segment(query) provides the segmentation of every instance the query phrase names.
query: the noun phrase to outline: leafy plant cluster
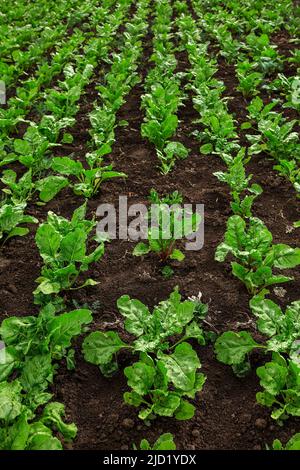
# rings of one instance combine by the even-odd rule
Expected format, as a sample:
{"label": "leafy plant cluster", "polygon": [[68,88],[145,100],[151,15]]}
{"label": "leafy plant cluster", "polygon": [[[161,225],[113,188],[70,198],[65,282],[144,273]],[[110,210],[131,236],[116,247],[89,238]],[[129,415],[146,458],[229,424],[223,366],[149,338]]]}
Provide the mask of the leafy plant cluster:
{"label": "leafy plant cluster", "polygon": [[148,229],[147,243],[140,242],[134,247],[133,256],[142,256],[151,252],[156,253],[159,257],[161,262],[165,263],[168,259],[173,260],[182,261],[185,257],[184,253],[180,250],[176,248],[176,241],[190,235],[198,229],[201,220],[200,215],[196,213],[188,214],[186,210],[182,207],[183,196],[176,191],[161,198],[156,191],[152,188],[149,199],[151,206],[146,217],[149,226]]}
{"label": "leafy plant cluster", "polygon": [[[289,58],[283,58],[278,54],[277,46],[271,43],[270,35],[283,26],[294,34],[296,25],[292,18],[288,17],[287,12],[294,7],[290,1],[279,2],[276,12],[270,13],[270,5],[254,4],[250,3],[249,7],[238,8],[234,5],[230,12],[218,5],[213,5],[209,12],[204,12],[195,4],[194,8],[201,20],[208,38],[217,40],[220,46],[220,55],[224,56],[228,62],[235,63],[237,77],[239,81],[238,89],[247,99],[255,97],[248,108],[251,122],[243,125],[244,130],[250,128],[255,124],[259,133],[247,136],[251,144],[250,152],[257,153],[265,152],[277,160],[278,164],[274,167],[282,175],[289,179],[299,194],[299,148],[298,135],[293,129],[296,124],[296,120],[289,121],[280,114],[272,110],[279,102],[275,100],[265,106],[261,99],[257,96],[262,88],[273,91],[285,90],[287,101],[283,103],[283,107],[291,107],[298,110],[299,106],[299,84],[298,75],[288,78],[281,73],[283,60],[298,63],[297,54]],[[233,39],[232,33],[239,34],[238,39]],[[257,10],[254,23],[252,14]],[[278,74],[276,79],[271,81],[274,74]],[[241,41],[240,37],[246,39]]]}
{"label": "leafy plant cluster", "polygon": [[69,289],[95,285],[97,283],[88,277],[79,287],[76,283],[78,276],[87,270],[91,264],[100,259],[104,252],[104,244],[96,240],[97,247],[87,254],[88,237],[95,225],[95,221],[85,219],[86,203],[75,210],[70,221],[49,211],[47,221],[39,226],[36,235],[36,242],[44,263],[41,270],[41,275],[37,280],[38,286],[34,293],[36,304],[43,305],[38,316],[9,317],[2,322],[0,329],[0,337],[6,347],[0,351],[0,395],[1,399],[0,416],[0,450],[62,450],[62,442],[55,434],[59,433],[61,439],[69,441],[75,438],[77,431],[76,425],[64,423],[64,405],[52,400],[51,388],[60,360],[66,361],[68,369],[75,369],[75,352],[72,348],[72,340],[86,330],[86,326],[92,322],[91,310],[79,309],[63,313],[57,313],[65,310],[64,301],[58,294]]}
{"label": "leafy plant cluster", "polygon": [[156,4],[156,15],[152,30],[154,36],[153,41],[153,53],[151,57],[154,66],[149,72],[145,81],[145,93],[142,97],[142,107],[145,112],[144,122],[141,127],[142,136],[147,138],[155,147],[157,156],[160,163],[160,169],[163,174],[170,172],[177,160],[186,158],[188,154],[188,149],[180,142],[171,140],[175,134],[179,123],[177,113],[184,100],[184,94],[181,89],[181,74],[176,72],[177,63],[174,52],[172,27],[172,14],[173,10],[168,0],[162,0]]}
{"label": "leafy plant cluster", "polygon": [[253,134],[248,134],[247,137],[251,145],[248,151],[252,154],[259,154],[264,153],[276,160],[277,164],[274,167],[280,174],[290,180],[297,192],[300,193],[300,168],[299,164],[300,158],[300,145],[298,133],[294,130],[297,120],[289,120],[283,117],[282,113],[278,113],[273,109],[279,102],[274,100],[265,106],[260,97],[255,97],[247,108],[249,113],[250,122],[244,124],[244,127],[257,127],[257,133]]}
{"label": "leafy plant cluster", "polygon": [[233,275],[242,281],[248,290],[252,295],[257,293],[264,288],[274,284],[287,282],[294,279],[291,277],[276,274],[272,271],[275,269],[281,270],[293,268],[300,265],[300,248],[293,248],[285,244],[272,244],[272,235],[265,225],[259,218],[251,217],[246,221],[240,215],[232,215],[227,222],[227,228],[223,242],[218,247],[214,256],[217,261],[223,262],[230,253],[236,260],[231,263],[232,271]]}
{"label": "leafy plant cluster", "polygon": [[196,339],[200,345],[205,344],[205,336],[200,324],[205,315],[207,310],[201,302],[188,301],[182,301],[178,289],[174,289],[168,300],[160,302],[151,312],[143,303],[126,295],[120,297],[117,303],[119,311],[124,319],[125,330],[134,338],[128,342],[124,342],[115,331],[100,332],[96,331],[87,336],[83,343],[83,352],[86,360],[98,366],[104,375],[109,376],[118,369],[116,357],[120,350],[125,349],[129,350],[134,356],[138,355],[139,359],[131,365],[123,369],[130,391],[124,393],[124,402],[139,409],[139,418],[146,421],[152,420],[157,416],[175,417],[178,421],[193,418],[195,406],[190,402],[203,387],[205,380],[204,374],[198,372],[201,366],[197,353],[188,341],[192,338]]}
{"label": "leafy plant cluster", "polygon": [[63,404],[52,400],[53,395],[50,389],[60,361],[64,358],[69,368],[74,368],[74,351],[71,347],[72,340],[83,332],[85,328],[92,320],[91,311],[83,309],[55,315],[55,307],[50,303],[41,310],[38,316],[12,317],[5,319],[2,323],[0,329],[0,336],[6,347],[5,352],[1,351],[0,376],[0,395],[1,399],[0,418],[0,450],[62,450],[62,444],[59,438],[55,435],[58,431],[65,441],[73,440],[77,433],[77,429],[74,423],[68,424],[64,422],[65,409]]}
{"label": "leafy plant cluster", "polygon": [[59,300],[58,294],[64,291],[76,288],[76,289],[97,284],[93,279],[89,278],[81,285],[77,287],[76,283],[80,274],[87,271],[91,263],[97,262],[104,255],[104,242],[98,241],[97,236],[93,237],[97,244],[96,248],[87,255],[88,247],[89,235],[96,225],[96,221],[85,219],[86,211],[86,203],[76,209],[73,214],[71,220],[59,216],[52,212],[48,212],[48,217],[46,222],[39,225],[36,234],[35,240],[44,264],[41,270],[41,274],[36,281],[38,285],[34,292],[35,299],[35,303],[40,304],[48,303],[55,294],[55,302]]}
{"label": "leafy plant cluster", "polygon": [[[94,108],[90,115],[92,144],[93,148],[85,155],[87,168],[80,162],[68,157],[55,157],[52,162],[52,169],[56,172],[76,178],[76,183],[72,184],[74,192],[89,198],[98,192],[103,182],[118,177],[126,177],[125,173],[114,171],[112,165],[106,165],[103,157],[110,152],[115,139],[115,134],[114,130],[117,125],[117,113],[124,102],[126,96],[130,90],[139,80],[137,72],[138,63],[142,50],[142,38],[145,34],[146,26],[145,21],[149,13],[148,0],[141,0],[138,4],[136,13],[131,22],[127,24],[124,43],[120,51],[112,56],[110,70],[105,76],[102,85],[98,86],[100,105],[95,104]],[[126,121],[121,121],[119,125],[126,125]]]}
{"label": "leafy plant cluster", "polygon": [[272,418],[280,422],[291,416],[300,416],[300,305],[299,301],[292,302],[284,311],[273,301],[264,297],[269,291],[265,291],[251,299],[250,307],[256,318],[256,322],[259,332],[268,338],[262,343],[257,343],[248,331],[235,332],[229,331],[224,333],[216,340],[215,347],[217,357],[220,361],[231,365],[238,371],[247,370],[249,363],[248,355],[255,349],[261,349],[267,353],[272,353],[272,359],[256,370],[263,391],[258,392],[256,396],[258,404],[272,408]]}
{"label": "leafy plant cluster", "polygon": [[[30,39],[28,49],[22,40],[22,36],[20,33],[20,38],[16,37],[11,41],[9,35],[7,39],[4,43],[4,53],[0,62],[1,78],[8,87],[14,84],[17,79],[32,65],[37,63],[40,64],[44,62],[44,55],[47,50],[54,46],[56,42],[63,38],[67,31],[68,27],[68,21],[62,23],[62,19],[65,19],[73,13],[73,9],[70,10],[70,3],[53,3],[52,9],[48,14],[47,21],[41,29],[41,24],[32,25],[31,41]],[[25,46],[25,50],[21,49]]]}
{"label": "leafy plant cluster", "polygon": [[[268,1],[266,6],[259,2],[236,6],[234,1],[230,11],[220,6],[219,2],[212,2],[199,6],[198,2],[192,2],[205,30],[201,37],[218,38],[221,48],[220,53],[230,62],[235,63],[239,84],[238,90],[242,92],[246,99],[253,98],[248,108],[250,122],[242,125],[243,129],[254,129],[257,125],[259,132],[254,135],[247,135],[251,146],[247,155],[244,148],[235,148],[221,155],[228,170],[214,173],[219,180],[228,184],[232,198],[231,207],[233,214],[228,221],[224,241],[216,250],[216,259],[223,262],[228,255],[233,257],[232,268],[233,274],[243,282],[252,296],[250,307],[255,317],[258,334],[254,337],[247,331],[228,331],[222,334],[215,343],[215,350],[219,360],[232,366],[235,373],[240,376],[245,375],[250,367],[249,355],[255,350],[267,354],[267,362],[256,370],[260,380],[261,390],[257,395],[257,403],[270,408],[273,419],[281,424],[290,416],[300,417],[299,404],[300,358],[299,301],[292,302],[284,311],[274,302],[266,297],[266,287],[281,282],[286,282],[292,278],[278,274],[277,270],[294,268],[300,265],[300,250],[284,244],[273,244],[272,235],[263,222],[252,215],[252,206],[255,199],[261,192],[261,188],[255,184],[251,184],[252,175],[247,175],[245,168],[252,154],[265,152],[277,161],[276,169],[288,176],[297,191],[298,185],[298,137],[294,129],[296,121],[290,122],[274,110],[279,101],[274,101],[265,106],[258,94],[261,87],[266,89],[285,88],[287,99],[286,105],[297,109],[297,77],[289,79],[279,74],[279,80],[271,82],[270,78],[280,70],[283,62],[276,49],[270,40],[270,34],[285,23],[289,2],[280,2],[271,17]],[[299,437],[296,433],[285,446],[278,439],[273,442],[273,450],[295,450],[299,448]],[[238,40],[239,44],[230,44],[233,32]],[[240,41],[238,34],[246,36],[246,42]],[[259,10],[259,19],[253,14],[256,8]],[[292,23],[291,30],[296,26]]]}
{"label": "leafy plant cluster", "polygon": [[201,142],[200,152],[204,154],[216,154],[222,158],[226,158],[235,150],[239,150],[238,137],[233,117],[228,111],[226,103],[227,99],[221,96],[225,88],[223,83],[214,77],[217,69],[215,60],[209,58],[207,50],[208,44],[203,42],[198,30],[196,22],[189,14],[184,14],[177,20],[181,47],[187,50],[189,60],[191,67],[189,73],[189,81],[188,88],[193,92],[193,104],[195,109],[199,115],[199,119],[195,122],[201,125],[201,130],[194,131],[194,134]]}
{"label": "leafy plant cluster", "polygon": [[[7,149],[12,146],[13,152],[4,150],[1,165],[5,165],[17,160],[28,169],[19,179],[16,172],[10,169],[3,171],[1,180],[4,185],[3,192],[5,196],[0,208],[0,239],[5,240],[16,235],[24,235],[29,232],[27,228],[23,228],[21,224],[32,222],[37,222],[35,218],[25,214],[26,203],[37,192],[41,202],[46,203],[55,197],[59,191],[68,185],[69,181],[65,176],[52,174],[43,176],[52,164],[50,157],[51,148],[56,145],[62,145],[57,142],[72,142],[71,134],[64,132],[62,136],[60,135],[65,128],[73,125],[78,108],[78,102],[91,77],[94,67],[99,59],[107,56],[109,46],[130,5],[130,0],[126,0],[109,16],[110,0],[101,11],[103,15],[103,25],[99,26],[97,36],[91,39],[84,47],[84,55],[74,55],[75,65],[71,62],[64,67],[65,80],[60,82],[60,89],[51,89],[45,92],[43,112],[47,111],[39,123],[30,123],[22,139],[9,139],[6,143]],[[99,178],[91,178],[97,187],[103,180],[121,175],[112,171],[112,167],[102,165]],[[73,161],[73,168],[79,168],[81,163]]]}

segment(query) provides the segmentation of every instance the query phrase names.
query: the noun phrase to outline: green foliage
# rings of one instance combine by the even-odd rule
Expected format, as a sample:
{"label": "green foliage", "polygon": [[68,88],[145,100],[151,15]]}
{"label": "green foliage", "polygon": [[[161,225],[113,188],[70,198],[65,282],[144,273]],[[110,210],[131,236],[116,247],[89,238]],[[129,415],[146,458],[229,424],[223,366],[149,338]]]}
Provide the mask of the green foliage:
{"label": "green foliage", "polygon": [[214,256],[217,261],[223,262],[230,253],[237,261],[231,262],[232,274],[243,282],[251,294],[256,294],[265,287],[275,284],[286,282],[294,278],[274,274],[272,269],[290,269],[300,264],[300,249],[291,247],[285,244],[272,244],[272,235],[265,225],[260,219],[252,217],[247,222],[238,215],[234,215],[229,218],[227,224],[227,228],[223,242],[218,247]]}
{"label": "green foliage", "polygon": [[[73,338],[81,334],[85,326],[92,321],[91,311],[83,309],[55,315],[55,308],[51,303],[43,308],[38,316],[10,317],[3,321],[0,328],[0,336],[6,347],[0,366],[0,450],[58,450],[62,449],[61,441],[52,435],[53,430],[59,431],[66,440],[71,440],[76,436],[77,430],[75,424],[67,424],[63,422],[64,410],[64,405],[56,402],[50,402],[52,394],[48,392],[49,384],[53,384],[53,378],[57,367],[56,362],[64,358],[69,366],[75,366],[67,362]],[[42,413],[38,412],[41,406],[44,406]]]}
{"label": "green foliage", "polygon": [[272,409],[271,415],[273,419],[281,421],[286,419],[290,416],[300,416],[300,364],[288,359],[287,360],[281,355],[277,353],[273,353],[271,361],[262,366],[257,369],[257,374],[260,379],[260,384],[264,391],[257,393],[256,398],[258,403]]}
{"label": "green foliage", "polygon": [[278,102],[274,101],[265,106],[260,97],[255,97],[248,107],[250,118],[256,120],[259,134],[251,135],[246,135],[251,144],[249,151],[250,154],[258,154],[262,152],[266,152],[273,158],[278,161],[283,160],[299,160],[300,156],[300,146],[298,133],[292,130],[298,121],[294,120],[290,121],[282,117],[282,113],[277,113],[272,110]]}
{"label": "green foliage", "polygon": [[78,181],[78,183],[69,183],[73,188],[75,194],[85,196],[86,198],[90,198],[98,193],[103,182],[118,177],[126,177],[125,173],[114,171],[112,165],[103,165],[103,159],[94,154],[88,154],[86,157],[90,167],[86,170],[80,161],[76,161],[68,157],[57,157],[52,160],[52,169],[56,172],[69,176],[74,176]]}
{"label": "green foliage", "polygon": [[[49,211],[47,221],[40,225],[36,234],[36,243],[44,263],[41,271],[41,275],[36,281],[38,285],[34,292],[36,303],[42,303],[47,302],[50,296],[58,294],[62,291],[74,288],[74,286],[80,274],[88,270],[90,264],[99,260],[104,255],[104,243],[98,242],[98,246],[88,255],[87,250],[88,236],[96,224],[94,220],[85,220],[86,208],[85,204],[74,211],[72,218],[68,220]],[[89,278],[80,286],[75,287],[77,288],[95,285],[97,282]]]}
{"label": "green foliage", "polygon": [[164,197],[160,198],[156,191],[153,188],[150,193],[151,210],[148,211],[147,220],[150,226],[148,229],[148,243],[141,242],[137,244],[133,252],[133,256],[142,256],[150,252],[153,252],[159,255],[161,261],[164,262],[168,259],[182,261],[185,256],[180,250],[175,248],[177,240],[190,235],[198,229],[200,222],[200,216],[196,213],[190,214],[179,205],[182,203],[182,195],[176,191]]}
{"label": "green foliage", "polygon": [[29,231],[29,229],[20,225],[31,223],[38,223],[38,220],[34,217],[29,215],[25,215],[24,212],[26,205],[25,203],[19,204],[7,203],[0,206],[0,239],[3,245],[8,239],[17,236],[22,236],[26,235]]}
{"label": "green foliage", "polygon": [[[249,185],[253,175],[246,176],[245,164],[249,162],[249,157],[245,157],[245,149],[241,149],[235,157],[227,160],[228,166],[227,172],[215,172],[214,174],[218,179],[220,181],[227,183],[230,188],[233,200],[231,203],[231,208],[234,214],[247,218],[252,217],[252,206],[255,200],[262,192],[262,188],[257,184]],[[246,192],[250,193],[242,197],[242,193]]]}
{"label": "green foliage", "polygon": [[[142,439],[140,443],[140,450],[176,450],[176,444],[175,446],[173,435],[170,433],[165,433],[160,436],[153,445],[152,447],[150,443],[149,443],[147,439]],[[134,450],[138,450],[134,444]]]}
{"label": "green foliage", "polygon": [[[115,357],[118,351],[124,348],[129,348],[134,354],[139,353],[139,360],[124,370],[128,385],[132,391],[125,393],[124,398],[125,402],[133,406],[140,408],[139,417],[144,420],[153,419],[157,416],[174,416],[179,420],[191,418],[194,414],[194,406],[187,400],[194,398],[196,393],[201,390],[205,381],[205,376],[197,371],[201,365],[197,355],[187,340],[194,337],[201,345],[205,344],[204,334],[195,317],[196,302],[190,301],[182,301],[176,288],[167,301],[161,301],[151,314],[147,307],[142,303],[125,295],[118,300],[118,308],[125,321],[124,324],[126,331],[137,338],[130,344],[124,343],[115,332],[111,331],[105,333],[98,331],[90,334],[83,342],[83,352],[86,360],[99,366],[104,375],[109,375],[116,370],[117,366]],[[169,341],[175,335],[180,338],[177,342],[171,345]]]}
{"label": "green foliage", "polygon": [[275,439],[273,442],[272,446],[273,450],[300,450],[300,433],[297,433],[289,439],[285,446],[283,445],[279,439]]}

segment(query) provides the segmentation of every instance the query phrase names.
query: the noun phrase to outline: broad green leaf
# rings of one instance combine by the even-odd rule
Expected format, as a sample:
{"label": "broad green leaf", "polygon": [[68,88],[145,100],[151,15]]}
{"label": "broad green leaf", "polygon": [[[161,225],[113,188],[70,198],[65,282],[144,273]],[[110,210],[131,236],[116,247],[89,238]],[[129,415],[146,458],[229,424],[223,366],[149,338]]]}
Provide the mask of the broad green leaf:
{"label": "broad green leaf", "polygon": [[87,235],[85,231],[79,228],[78,228],[73,231],[69,233],[64,237],[62,238],[60,247],[61,249],[61,255],[63,260],[70,262],[77,262],[82,261],[85,256],[86,250],[86,245]]}
{"label": "broad green leaf", "polygon": [[65,313],[55,317],[48,323],[48,330],[50,335],[52,347],[68,348],[71,344],[72,339],[80,334],[81,334],[83,326],[88,324],[92,322],[92,312],[87,309],[78,309],[70,312]]}
{"label": "broad green leaf", "polygon": [[150,246],[142,242],[139,242],[135,247],[133,251],[133,255],[136,256],[142,256],[149,253],[150,251]]}
{"label": "broad green leaf", "polygon": [[267,363],[263,366],[259,367],[257,370],[257,374],[260,379],[260,383],[263,388],[272,395],[276,395],[280,393],[285,387],[286,381],[288,374],[288,369],[272,361]]}
{"label": "broad green leaf", "polygon": [[300,264],[300,248],[296,248],[294,249],[287,245],[282,244],[278,244],[273,246],[274,254],[274,267],[281,269],[288,269],[296,267]]}
{"label": "broad green leaf", "polygon": [[174,385],[177,388],[184,391],[188,391],[193,389],[195,383],[196,371],[201,365],[197,354],[189,343],[184,342],[176,346],[174,353],[170,355],[166,355],[158,352],[158,357],[160,361],[165,366],[168,378]]}
{"label": "broad green leaf", "polygon": [[172,392],[167,393],[163,393],[159,390],[155,390],[153,393],[155,402],[153,408],[153,412],[160,416],[164,416],[169,417],[173,416],[175,412],[178,408],[180,404],[180,397],[176,393]]}
{"label": "broad green leaf", "polygon": [[68,180],[65,178],[61,176],[55,176],[51,175],[38,181],[36,184],[36,188],[40,191],[40,197],[41,201],[46,202],[48,202],[54,198],[62,189],[68,185]]}
{"label": "broad green leaf", "polygon": [[118,299],[117,304],[119,310],[121,314],[125,319],[125,327],[128,332],[138,336],[145,332],[149,323],[151,316],[149,310],[143,303],[136,299],[130,299],[129,295],[124,295]]}
{"label": "broad green leaf", "polygon": [[47,260],[49,256],[49,258],[55,258],[55,257],[60,245],[61,237],[59,233],[49,224],[41,224],[37,230],[35,240],[41,254],[41,256]]}
{"label": "broad green leaf", "polygon": [[27,155],[31,155],[32,151],[31,146],[28,141],[20,139],[15,139],[14,142],[14,151],[19,154],[26,156]]}
{"label": "broad green leaf", "polygon": [[136,362],[131,366],[124,369],[124,373],[127,378],[127,382],[128,386],[132,388],[134,392],[142,396],[148,394],[150,389],[151,389],[154,381],[155,373],[155,368],[146,364],[142,362]]}
{"label": "broad green leaf", "polygon": [[52,169],[57,172],[68,176],[71,175],[78,176],[82,173],[83,169],[83,167],[80,161],[75,161],[68,157],[57,157],[52,160]]}
{"label": "broad green leaf", "polygon": [[21,392],[22,388],[20,382],[17,380],[10,382],[0,382],[0,419],[7,423],[11,422],[18,416],[22,413],[23,409],[22,401],[21,396]]}
{"label": "broad green leaf", "polygon": [[254,341],[252,337],[248,332],[244,331],[238,333],[230,331],[227,331],[218,338],[215,343],[215,350],[217,357],[219,361],[229,365],[240,364],[245,360],[245,356],[256,347],[260,347],[260,345]]}
{"label": "broad green leaf", "polygon": [[84,340],[82,348],[84,355],[85,360],[92,363],[96,365],[107,364],[112,360],[114,354],[115,354],[121,349],[129,346],[121,340],[118,334],[113,331],[110,331],[106,333],[97,331],[92,333],[88,336]]}
{"label": "broad green leaf", "polygon": [[178,249],[174,249],[170,256],[170,260],[171,259],[179,261],[183,261],[185,257],[185,256],[182,252],[182,251]]}
{"label": "broad green leaf", "polygon": [[66,424],[63,420],[65,413],[65,406],[61,403],[56,402],[52,402],[47,404],[44,409],[41,418],[41,422],[47,426],[54,426],[56,430],[62,434],[66,440],[71,440],[75,438],[77,433],[77,428],[74,423]]}
{"label": "broad green leaf", "polygon": [[180,406],[176,409],[175,418],[178,420],[186,420],[190,419],[194,416],[195,410],[195,406],[188,402],[188,401],[181,399],[180,404]]}
{"label": "broad green leaf", "polygon": [[268,299],[262,299],[259,296],[251,298],[250,305],[252,311],[257,318],[257,324],[260,331],[268,336],[272,336],[276,333],[280,323],[283,314],[279,306],[272,301]]}
{"label": "broad green leaf", "polygon": [[200,153],[205,155],[210,154],[213,152],[213,145],[209,143],[205,144],[200,147]]}

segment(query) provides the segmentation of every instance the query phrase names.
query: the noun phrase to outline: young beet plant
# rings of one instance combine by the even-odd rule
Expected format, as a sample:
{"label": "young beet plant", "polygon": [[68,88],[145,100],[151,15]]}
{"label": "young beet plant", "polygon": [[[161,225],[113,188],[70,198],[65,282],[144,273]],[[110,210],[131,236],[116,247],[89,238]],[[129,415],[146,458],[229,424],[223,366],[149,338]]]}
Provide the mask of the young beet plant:
{"label": "young beet plant", "polygon": [[57,215],[52,212],[48,213],[47,222],[40,225],[36,234],[36,243],[45,265],[42,267],[41,276],[36,280],[38,286],[34,293],[36,303],[43,303],[53,294],[57,294],[65,290],[74,289],[78,289],[85,286],[91,286],[98,283],[89,277],[81,286],[76,286],[76,282],[80,274],[88,270],[90,264],[99,260],[104,255],[104,246],[103,242],[98,242],[96,237],[94,237],[98,244],[95,250],[88,254],[87,253],[88,236],[97,223],[93,220],[85,220],[86,208],[86,204],[84,204],[74,211],[71,221]]}
{"label": "young beet plant", "polygon": [[118,177],[127,177],[125,173],[114,171],[112,165],[104,165],[102,156],[97,155],[97,151],[86,155],[86,160],[89,166],[89,169],[84,168],[83,164],[68,157],[57,157],[53,159],[52,166],[53,170],[64,175],[72,176],[79,182],[75,183],[69,183],[73,188],[75,194],[82,195],[87,198],[90,198],[98,193],[103,182]]}
{"label": "young beet plant", "polygon": [[29,215],[23,214],[26,207],[25,203],[20,204],[6,203],[0,206],[0,244],[2,245],[9,239],[15,236],[25,236],[30,230],[26,227],[21,227],[22,224],[34,223],[38,223],[38,220],[34,217]]}
{"label": "young beet plant", "polygon": [[194,399],[197,392],[201,390],[205,381],[205,376],[197,371],[201,366],[197,353],[187,341],[192,338],[196,339],[201,346],[205,344],[204,334],[198,323],[206,312],[204,305],[199,302],[181,300],[177,287],[171,294],[168,300],[160,302],[151,312],[143,303],[126,295],[122,296],[117,302],[118,308],[123,318],[126,331],[136,338],[129,343],[124,343],[115,331],[102,332],[98,331],[91,333],[83,342],[83,352],[86,360],[98,366],[104,375],[109,376],[117,369],[116,354],[123,349],[129,349],[134,355],[139,354],[139,360],[123,370],[131,391],[124,393],[125,402],[140,409],[139,416],[142,420],[150,420],[158,416],[174,417],[179,420],[189,419],[193,417],[195,408],[188,399]]}
{"label": "young beet plant", "polygon": [[65,359],[69,369],[74,369],[74,350],[71,346],[74,338],[81,334],[92,320],[91,310],[81,309],[57,315],[54,305],[49,304],[40,311],[38,316],[10,317],[4,320],[0,327],[0,337],[6,345],[5,354],[0,361],[0,450],[62,450],[62,444],[52,432],[59,431],[66,441],[72,440],[76,436],[77,430],[75,423],[67,424],[63,421],[64,411],[64,405],[57,402],[51,402],[52,395],[49,390],[49,386],[53,384],[58,362]]}
{"label": "young beet plant", "polygon": [[300,416],[300,365],[299,361],[300,355],[299,347],[300,329],[300,302],[296,301],[289,304],[284,314],[278,305],[269,299],[265,298],[266,291],[253,298],[250,302],[251,309],[257,320],[257,327],[260,333],[268,338],[262,343],[257,343],[247,331],[234,332],[228,331],[222,334],[215,343],[215,349],[218,360],[233,367],[234,372],[242,376],[250,367],[248,356],[254,349],[260,349],[268,353],[272,352],[272,360],[257,369],[257,373],[263,390],[257,393],[256,398],[258,403],[272,409],[272,418],[280,422],[291,416]]}
{"label": "young beet plant", "polygon": [[148,222],[151,226],[148,230],[148,243],[141,242],[136,245],[133,252],[133,256],[142,256],[148,253],[153,252],[159,256],[161,262],[165,263],[168,259],[182,261],[185,257],[181,250],[175,248],[177,240],[186,236],[190,235],[198,229],[201,219],[198,213],[189,214],[181,206],[183,199],[181,194],[176,191],[164,197],[160,198],[158,194],[155,190],[151,190],[149,200],[151,203],[151,208],[148,212],[147,218]]}
{"label": "young beet plant", "polygon": [[230,253],[237,261],[231,262],[232,273],[244,283],[250,293],[254,295],[266,287],[274,284],[288,282],[294,278],[273,274],[273,269],[288,269],[296,267],[300,264],[300,249],[291,247],[285,244],[273,244],[271,233],[260,219],[252,217],[246,222],[243,218],[238,215],[233,215],[228,219],[224,242],[218,246],[215,255],[217,261],[223,262]]}
{"label": "young beet plant", "polygon": [[[241,149],[235,157],[227,157],[226,161],[228,168],[227,172],[215,172],[214,174],[219,180],[228,184],[230,188],[233,200],[231,203],[231,208],[234,214],[244,217],[251,217],[252,215],[251,209],[255,200],[262,192],[261,186],[257,184],[249,185],[253,175],[246,175],[245,166],[249,161],[251,157],[245,157],[245,149]],[[245,192],[247,193],[243,198],[242,194]]]}

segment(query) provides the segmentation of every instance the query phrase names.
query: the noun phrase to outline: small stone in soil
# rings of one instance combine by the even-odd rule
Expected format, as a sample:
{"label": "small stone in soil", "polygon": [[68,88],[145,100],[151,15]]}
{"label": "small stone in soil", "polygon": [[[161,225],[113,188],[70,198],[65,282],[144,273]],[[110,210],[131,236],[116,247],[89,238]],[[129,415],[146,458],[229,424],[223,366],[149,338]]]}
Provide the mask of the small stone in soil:
{"label": "small stone in soil", "polygon": [[267,423],[265,419],[261,418],[257,418],[255,422],[255,424],[256,428],[261,429],[265,429],[267,427]]}
{"label": "small stone in soil", "polygon": [[135,425],[134,421],[133,420],[129,418],[125,418],[122,422],[123,427],[127,429],[132,429]]}
{"label": "small stone in soil", "polygon": [[16,294],[18,293],[18,291],[17,287],[13,284],[9,284],[7,288],[11,293]]}

